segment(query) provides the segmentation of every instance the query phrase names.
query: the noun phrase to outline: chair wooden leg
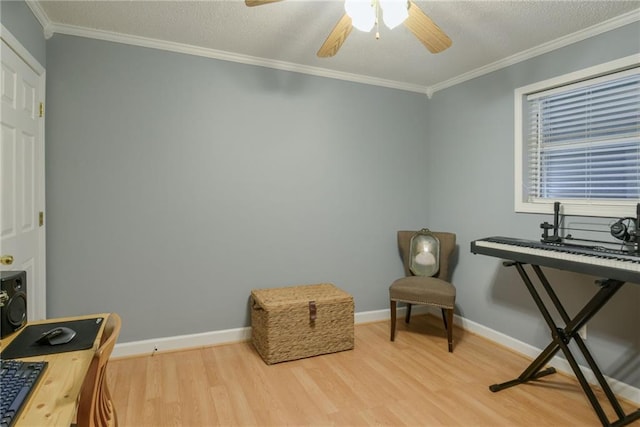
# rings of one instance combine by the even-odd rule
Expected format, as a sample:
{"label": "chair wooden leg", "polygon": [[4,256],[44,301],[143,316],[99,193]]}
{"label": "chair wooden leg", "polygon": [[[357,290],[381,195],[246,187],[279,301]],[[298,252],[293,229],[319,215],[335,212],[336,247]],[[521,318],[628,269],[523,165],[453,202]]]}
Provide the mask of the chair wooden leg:
{"label": "chair wooden leg", "polygon": [[407,303],[406,310],[406,312],[405,323],[407,323],[407,325],[410,321],[411,312],[412,304]]}
{"label": "chair wooden leg", "polygon": [[390,322],[390,340],[393,341],[395,340],[396,320],[397,312],[397,302],[391,299],[390,304],[391,317]]}
{"label": "chair wooden leg", "polygon": [[446,330],[448,330],[446,314],[446,309],[442,308],[441,309],[441,313],[444,326]]}
{"label": "chair wooden leg", "polygon": [[[448,344],[448,351],[451,352],[453,351],[453,341],[452,337],[453,333],[453,318],[454,310],[452,309],[446,309],[446,317],[447,319],[445,323],[447,332]],[[445,310],[443,308],[443,316]]]}

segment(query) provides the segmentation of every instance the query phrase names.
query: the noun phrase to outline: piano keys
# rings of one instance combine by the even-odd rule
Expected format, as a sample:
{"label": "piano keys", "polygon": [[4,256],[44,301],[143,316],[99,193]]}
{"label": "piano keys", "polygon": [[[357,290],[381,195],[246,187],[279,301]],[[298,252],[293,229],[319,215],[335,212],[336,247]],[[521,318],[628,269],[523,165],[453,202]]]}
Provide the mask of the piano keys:
{"label": "piano keys", "polygon": [[[504,265],[514,266],[517,270],[549,328],[552,340],[538,356],[516,379],[489,386],[492,393],[546,376],[555,372],[553,367],[544,369],[559,350],[563,352],[592,406],[603,426],[620,427],[640,420],[640,409],[627,414],[625,413],[603,374],[578,332],[615,294],[627,281],[640,284],[640,254],[636,252],[628,252],[565,244],[558,242],[547,243],[504,237],[491,237],[471,242],[471,252],[513,261]],[[597,291],[574,317],[570,317],[541,268],[543,266],[597,276],[607,279],[601,281]],[[571,341],[575,342],[577,349],[583,356],[614,411],[617,420],[611,422],[587,380],[569,345]],[[530,264],[538,279],[542,288],[549,298],[550,303],[544,302],[523,265]],[[554,320],[549,310],[553,306],[562,319],[564,326]]]}
{"label": "piano keys", "polygon": [[504,237],[490,237],[471,242],[471,253],[486,255],[517,262],[548,267],[611,279],[640,284],[640,254],[622,251],[558,243],[545,243],[521,239]]}

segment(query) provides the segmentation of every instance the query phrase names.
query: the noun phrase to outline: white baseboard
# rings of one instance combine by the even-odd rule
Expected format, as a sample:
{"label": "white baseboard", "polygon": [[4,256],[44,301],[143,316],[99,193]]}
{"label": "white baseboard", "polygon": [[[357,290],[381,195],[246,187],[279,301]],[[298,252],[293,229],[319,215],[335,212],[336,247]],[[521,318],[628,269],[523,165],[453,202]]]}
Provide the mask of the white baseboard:
{"label": "white baseboard", "polygon": [[[152,339],[116,344],[111,357],[116,358],[146,355],[150,355],[157,351],[165,352],[237,342],[248,341],[251,337],[251,327],[240,328],[171,337]],[[535,358],[542,350],[504,334],[460,316],[456,315],[453,323],[462,328],[531,358]],[[615,394],[640,406],[640,389],[606,376],[608,383]],[[388,320],[390,315],[389,309],[355,313],[354,320],[355,324],[367,323]],[[559,371],[574,377],[572,369],[567,361],[558,357],[554,357],[549,364]],[[435,311],[430,310],[425,306],[415,306],[411,312],[415,314],[429,313],[439,316],[439,310]],[[590,383],[597,384],[597,380],[589,368],[581,367],[585,376]],[[404,307],[398,307],[397,317],[403,317],[406,312]]]}
{"label": "white baseboard", "polygon": [[[233,329],[200,333],[170,337],[159,338],[123,343],[117,343],[112,354],[113,358],[127,357],[145,355],[150,355],[158,350],[163,352],[238,342],[251,340],[251,327]],[[388,320],[390,313],[390,309],[379,310],[359,313],[355,313],[354,320],[355,324],[367,323]],[[413,313],[418,314],[426,314],[426,307],[421,306],[413,308]],[[398,315],[404,316],[405,308],[398,308]]]}
{"label": "white baseboard", "polygon": [[[454,323],[467,331],[474,333],[524,355],[531,358],[536,358],[542,350],[509,336],[477,323],[456,315],[454,318]],[[640,406],[640,389],[612,378],[605,376],[609,385],[615,394]],[[553,367],[558,371],[574,377],[575,375],[569,364],[566,360],[556,356],[547,364]],[[590,384],[598,384],[592,370],[584,366],[580,366],[585,377]]]}
{"label": "white baseboard", "polygon": [[[383,321],[389,320],[390,316],[390,309],[383,309],[381,310],[369,311],[367,312],[355,313],[354,323],[359,324]],[[413,306],[412,309],[412,314],[420,315],[429,313],[429,308],[426,306]],[[397,317],[404,317],[406,312],[406,307],[397,307]]]}
{"label": "white baseboard", "polygon": [[111,357],[115,358],[146,355],[150,355],[157,351],[165,352],[229,343],[248,341],[251,336],[251,327],[231,329],[170,337],[159,338],[116,344]]}

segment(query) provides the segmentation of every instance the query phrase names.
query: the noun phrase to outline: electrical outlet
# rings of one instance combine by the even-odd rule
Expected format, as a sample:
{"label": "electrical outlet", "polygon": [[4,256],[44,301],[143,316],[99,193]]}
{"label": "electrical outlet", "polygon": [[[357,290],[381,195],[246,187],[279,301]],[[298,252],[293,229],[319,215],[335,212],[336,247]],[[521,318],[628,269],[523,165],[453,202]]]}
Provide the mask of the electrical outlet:
{"label": "electrical outlet", "polygon": [[577,331],[580,337],[584,340],[588,339],[587,338],[587,326],[585,325]]}

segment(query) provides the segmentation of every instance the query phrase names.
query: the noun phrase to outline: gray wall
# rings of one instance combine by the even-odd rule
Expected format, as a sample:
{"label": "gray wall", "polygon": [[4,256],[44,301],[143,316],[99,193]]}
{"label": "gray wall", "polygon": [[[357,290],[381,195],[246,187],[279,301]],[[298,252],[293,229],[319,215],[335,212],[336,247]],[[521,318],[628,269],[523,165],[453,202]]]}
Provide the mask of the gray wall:
{"label": "gray wall", "polygon": [[[569,46],[458,85],[436,93],[428,104],[425,114],[429,130],[427,134],[428,192],[430,200],[427,218],[435,228],[457,230],[460,247],[459,261],[452,278],[458,289],[457,304],[459,313],[468,319],[540,348],[544,348],[550,339],[548,330],[515,270],[504,268],[500,260],[470,253],[470,242],[479,238],[497,235],[538,239],[541,233],[539,223],[553,220],[551,216],[514,213],[513,90],[518,87],[640,52],[640,24],[636,23]],[[605,373],[636,387],[640,387],[640,285],[627,284],[587,327],[587,342]],[[592,277],[551,270],[547,274],[551,282],[558,284],[557,288],[571,315],[596,291]]]}
{"label": "gray wall", "polygon": [[[640,51],[637,23],[436,93],[431,101],[418,95],[295,74],[59,35],[45,44],[40,26],[23,2],[2,2],[2,22],[47,69],[47,102],[48,315],[54,316],[117,310],[125,319],[121,342],[248,326],[247,298],[252,287],[333,281],[354,294],[358,312],[387,308],[387,285],[402,272],[395,248],[395,229],[427,227],[458,232],[459,252],[453,280],[458,289],[458,314],[540,348],[547,345],[549,334],[514,271],[503,268],[498,260],[468,253],[471,240],[497,234],[538,238],[538,224],[549,217],[513,213],[513,88]],[[587,342],[606,374],[640,388],[639,286],[629,283],[589,325]],[[550,270],[548,274],[573,312],[595,292],[591,277]]]}
{"label": "gray wall", "polygon": [[43,67],[46,67],[46,42],[43,35],[43,28],[33,14],[31,10],[24,1],[0,1],[0,21],[20,42]]}
{"label": "gray wall", "polygon": [[249,326],[247,304],[251,289],[331,281],[354,295],[358,312],[388,307],[388,285],[402,272],[395,245],[395,229],[421,227],[427,223],[425,119],[426,96],[405,92],[76,37],[56,35],[48,41],[47,131],[48,314],[57,316],[106,311],[120,312],[124,321],[121,342]]}

